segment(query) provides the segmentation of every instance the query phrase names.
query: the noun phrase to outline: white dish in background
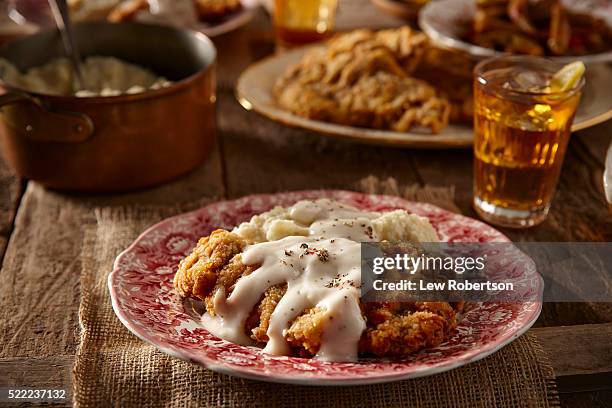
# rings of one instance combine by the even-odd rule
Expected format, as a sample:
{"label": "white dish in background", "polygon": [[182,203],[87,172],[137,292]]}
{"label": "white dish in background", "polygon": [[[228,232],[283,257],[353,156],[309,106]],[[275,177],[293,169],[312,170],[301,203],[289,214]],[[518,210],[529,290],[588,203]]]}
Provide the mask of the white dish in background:
{"label": "white dish in background", "polygon": [[136,21],[148,22],[162,24],[168,24],[181,27],[187,27],[200,32],[210,37],[221,35],[234,30],[248,23],[254,16],[259,6],[259,0],[241,0],[242,8],[235,12],[230,14],[219,22],[212,24],[201,21],[196,18],[192,4],[192,0],[156,0],[154,3],[157,10],[153,13],[140,13],[137,17]]}
{"label": "white dish in background", "polygon": [[[150,0],[151,11],[141,11],[136,14],[135,21],[146,23],[151,23],[175,26],[182,28],[190,28],[211,37],[217,36],[234,30],[248,23],[254,16],[259,6],[259,0],[241,0],[242,9],[213,24],[200,21],[196,18],[195,11],[191,0]],[[9,16],[15,23],[32,28],[44,28],[51,27],[55,24],[46,0],[16,0],[9,7]],[[120,1],[107,0],[109,1],[100,1],[98,5],[89,7],[86,14],[77,12],[71,13],[76,21],[90,21],[105,20],[108,14]]]}
{"label": "white dish in background", "polygon": [[[465,52],[474,57],[480,59],[504,55],[504,53],[496,50],[479,46],[462,39],[462,35],[473,19],[476,9],[474,0],[440,0],[429,2],[421,11],[419,17],[419,26],[438,47]],[[588,12],[602,18],[612,26],[612,7],[597,6],[597,3],[591,0],[579,0],[577,1],[564,1],[564,4],[573,10]],[[567,62],[579,59],[588,64],[607,62],[612,62],[612,50],[604,53],[576,56],[552,56],[547,58],[560,62]]]}
{"label": "white dish in background", "polygon": [[[425,131],[400,132],[348,126],[308,119],[294,114],[278,106],[272,91],[275,82],[283,73],[287,67],[298,62],[310,47],[303,47],[282,54],[269,57],[253,64],[243,72],[237,82],[236,95],[241,105],[248,110],[252,110],[280,123],[313,131],[328,136],[352,140],[357,142],[401,147],[422,148],[463,148],[472,146],[473,130],[471,126],[463,124],[449,124],[441,133],[433,135]],[[612,83],[612,66],[599,64],[587,67],[587,80],[581,103],[575,118],[572,130],[576,131],[590,127],[612,118],[612,100],[609,96],[609,88]]]}
{"label": "white dish in background", "polygon": [[370,0],[370,2],[380,10],[391,16],[401,19],[410,20],[415,20],[418,15],[420,10],[426,3],[426,1],[414,1],[392,0]]}

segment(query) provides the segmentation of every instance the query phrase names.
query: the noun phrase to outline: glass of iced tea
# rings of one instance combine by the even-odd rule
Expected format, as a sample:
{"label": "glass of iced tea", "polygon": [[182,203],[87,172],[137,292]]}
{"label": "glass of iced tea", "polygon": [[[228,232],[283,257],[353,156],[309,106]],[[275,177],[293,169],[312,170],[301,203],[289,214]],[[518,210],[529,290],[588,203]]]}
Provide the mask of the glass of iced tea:
{"label": "glass of iced tea", "polygon": [[506,56],[480,62],[475,68],[474,93],[475,136],[474,147],[474,207],[482,218],[494,224],[509,227],[522,228],[536,225],[546,218],[552,201],[571,132],[571,126],[579,102],[584,81],[582,74],[567,87],[550,87],[563,65],[541,58],[514,56]]}
{"label": "glass of iced tea", "polygon": [[322,40],[328,37],[333,30],[338,0],[275,0],[274,11],[274,26],[277,43],[280,48],[288,48]]}

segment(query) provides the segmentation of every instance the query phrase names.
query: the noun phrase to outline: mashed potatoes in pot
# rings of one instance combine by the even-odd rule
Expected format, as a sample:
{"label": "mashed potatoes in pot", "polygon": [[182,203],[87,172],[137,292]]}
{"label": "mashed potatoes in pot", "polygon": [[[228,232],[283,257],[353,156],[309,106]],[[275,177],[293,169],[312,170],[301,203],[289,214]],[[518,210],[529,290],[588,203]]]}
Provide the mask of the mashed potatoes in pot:
{"label": "mashed potatoes in pot", "polygon": [[158,89],[170,85],[170,81],[157,75],[149,70],[113,57],[94,56],[85,59],[82,64],[83,88],[77,89],[75,75],[69,60],[65,58],[54,59],[42,66],[32,68],[25,72],[21,72],[10,62],[5,59],[0,59],[0,78],[9,85],[28,91],[48,95],[74,95],[78,97],[107,96],[115,96],[123,94],[134,94],[144,92],[150,89]]}

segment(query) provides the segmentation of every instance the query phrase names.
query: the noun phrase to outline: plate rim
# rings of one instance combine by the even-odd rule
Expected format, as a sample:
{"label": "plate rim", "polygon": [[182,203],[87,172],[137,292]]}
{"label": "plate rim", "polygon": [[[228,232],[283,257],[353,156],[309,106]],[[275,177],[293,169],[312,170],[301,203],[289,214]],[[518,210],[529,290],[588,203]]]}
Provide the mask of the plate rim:
{"label": "plate rim", "polygon": [[[199,20],[186,26],[182,27],[172,24],[164,23],[172,27],[185,29],[200,33],[212,38],[234,31],[249,23],[255,16],[261,5],[259,0],[240,0],[242,9],[230,14],[225,20],[215,24],[208,24]],[[10,21],[15,24],[15,29],[28,35],[43,31],[49,28],[29,21],[15,9],[14,11],[25,20],[23,23],[16,21],[14,16],[9,16]],[[105,18],[100,19],[86,19],[74,23],[101,22],[111,23]],[[145,20],[144,24],[159,24],[164,25],[163,23],[155,22],[146,22]],[[131,22],[138,22],[137,19]]]}
{"label": "plate rim", "polygon": [[[244,84],[245,78],[255,70],[266,64],[288,54],[304,54],[309,48],[322,47],[321,43],[296,48],[281,55],[272,54],[252,63],[239,74],[234,90],[235,96],[240,105],[248,111],[253,111],[272,120],[287,126],[306,130],[331,137],[365,144],[412,148],[431,148],[435,149],[466,148],[473,146],[473,136],[460,138],[456,137],[444,143],[440,143],[440,135],[435,135],[424,133],[420,134],[412,132],[400,132],[344,125],[305,118],[294,114],[279,107],[269,105],[263,106],[253,103],[249,97]],[[381,135],[359,136],[349,134],[356,131],[361,132],[378,133]],[[391,137],[395,140],[384,139],[380,137]]]}
{"label": "plate rim", "polygon": [[[500,51],[470,43],[461,39],[446,35],[435,28],[426,20],[428,9],[435,9],[435,7],[443,7],[439,4],[447,3],[458,0],[437,0],[435,1],[430,1],[424,6],[419,14],[418,21],[419,28],[437,45],[443,48],[465,52],[473,57],[482,59],[485,58],[498,57],[508,54]],[[612,50],[605,52],[580,56],[543,56],[546,58],[559,62],[570,62],[581,58],[586,60],[585,64],[595,64],[608,63],[612,62]],[[470,6],[474,3],[465,3],[466,5]]]}
{"label": "plate rim", "polygon": [[[495,343],[491,344],[477,352],[473,350],[466,355],[449,364],[444,364],[414,373],[380,374],[372,378],[340,378],[298,377],[287,373],[270,376],[266,372],[256,373],[241,367],[232,367],[220,364],[205,356],[195,359],[180,350],[175,350],[159,344],[143,333],[137,326],[132,324],[130,319],[120,307],[118,297],[114,283],[116,277],[121,271],[119,265],[123,258],[149,233],[170,223],[176,219],[194,214],[209,206],[217,205],[223,202],[243,200],[251,200],[264,197],[294,194],[308,194],[325,196],[331,194],[361,194],[365,196],[385,196],[381,194],[368,194],[345,190],[327,189],[319,190],[304,190],[267,194],[253,194],[240,197],[236,199],[215,201],[197,209],[172,216],[150,226],[143,232],[124,250],[114,259],[113,268],[107,279],[107,284],[110,294],[111,302],[114,313],[128,330],[143,341],[153,346],[162,352],[176,358],[200,365],[215,372],[248,379],[276,383],[313,386],[362,385],[385,383],[408,379],[428,376],[445,372],[482,359],[496,352],[521,336],[530,329],[542,312],[542,302],[526,302],[536,306],[529,319],[518,329]],[[483,222],[460,214],[455,214],[456,216],[473,220],[495,230],[504,238],[511,242],[505,235],[494,228]],[[407,200],[401,197],[396,197],[406,202],[417,203],[440,209],[441,208],[432,204]],[[539,285],[540,296],[543,292],[544,282],[541,275],[537,274]]]}
{"label": "plate rim", "polygon": [[[344,125],[305,118],[294,114],[279,107],[268,104],[254,104],[244,83],[247,77],[252,75],[253,71],[287,54],[304,54],[308,49],[323,46],[319,44],[301,47],[291,50],[282,55],[272,54],[252,63],[241,72],[234,88],[234,94],[238,102],[245,110],[255,112],[278,123],[294,128],[302,129],[328,137],[370,145],[424,149],[465,149],[473,147],[473,127],[462,124],[456,124],[470,130],[470,137],[445,136],[450,139],[444,140],[445,135],[408,132],[400,132]],[[608,110],[590,118],[572,124],[571,133],[592,127],[612,119],[612,105]],[[355,136],[354,131],[361,134]],[[273,90],[268,90],[271,95]]]}
{"label": "plate rim", "polygon": [[218,24],[207,25],[198,21],[195,25],[190,28],[193,30],[199,32],[209,37],[216,37],[238,29],[247,24],[254,18],[260,6],[259,0],[241,0],[242,10],[237,11],[235,15],[231,16],[226,20]]}
{"label": "plate rim", "polygon": [[372,4],[380,10],[390,16],[394,17],[398,19],[408,20],[413,19],[418,16],[419,10],[425,5],[423,4],[419,6],[410,4],[395,0],[370,0],[371,5]]}

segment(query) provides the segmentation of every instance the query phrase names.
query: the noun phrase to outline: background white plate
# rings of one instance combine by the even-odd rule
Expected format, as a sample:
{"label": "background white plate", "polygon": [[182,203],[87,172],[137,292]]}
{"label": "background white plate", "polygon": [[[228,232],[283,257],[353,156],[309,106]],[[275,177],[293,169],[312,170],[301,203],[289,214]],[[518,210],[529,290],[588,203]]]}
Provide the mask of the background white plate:
{"label": "background white plate", "polygon": [[[264,59],[252,65],[244,71],[238,80],[236,88],[236,95],[241,105],[248,110],[252,110],[280,123],[313,131],[329,136],[352,140],[357,142],[391,146],[421,148],[448,148],[471,147],[473,140],[473,131],[471,126],[460,124],[450,124],[440,134],[432,135],[426,131],[401,132],[355,127],[330,123],[309,119],[292,114],[278,106],[272,92],[275,81],[283,74],[287,67],[298,62],[310,47],[304,47]],[[612,117],[612,99],[610,95],[610,87],[612,83],[612,68],[604,63],[587,67],[587,79],[581,103],[575,118],[572,130],[577,131],[598,124]]]}
{"label": "background white plate", "polygon": [[[440,0],[429,2],[421,11],[419,17],[419,26],[437,46],[465,52],[476,58],[485,58],[504,55],[502,52],[472,44],[461,39],[464,31],[473,19],[476,9],[474,0]],[[593,14],[605,20],[612,26],[612,8],[609,3],[607,7],[597,6],[594,1],[584,0],[563,1],[567,7],[577,11]],[[579,59],[588,64],[606,62],[612,62],[612,50],[604,53],[579,56],[548,57],[552,60],[560,62],[568,62]]]}

